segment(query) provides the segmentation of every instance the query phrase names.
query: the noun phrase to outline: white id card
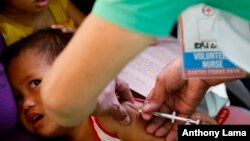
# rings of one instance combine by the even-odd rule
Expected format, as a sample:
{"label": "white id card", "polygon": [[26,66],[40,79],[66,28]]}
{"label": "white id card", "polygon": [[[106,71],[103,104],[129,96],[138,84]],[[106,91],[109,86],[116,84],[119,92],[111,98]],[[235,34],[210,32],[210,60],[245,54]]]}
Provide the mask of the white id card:
{"label": "white id card", "polygon": [[180,40],[180,44],[182,49],[183,67],[183,71],[185,79],[192,78],[201,78],[205,79],[212,78],[220,78],[237,77],[241,77],[247,74],[230,61],[227,58],[222,52],[220,48],[217,44],[217,41],[212,31],[214,21],[216,16],[219,11],[207,5],[203,4],[199,4],[190,8],[183,12],[179,18],[178,25],[179,27],[178,36]]}

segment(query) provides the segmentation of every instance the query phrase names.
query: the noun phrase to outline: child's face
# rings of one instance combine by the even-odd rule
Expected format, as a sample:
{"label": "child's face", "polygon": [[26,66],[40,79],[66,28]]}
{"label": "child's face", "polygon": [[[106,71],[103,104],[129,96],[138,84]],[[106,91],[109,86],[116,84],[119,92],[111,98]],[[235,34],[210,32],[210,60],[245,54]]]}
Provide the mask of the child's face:
{"label": "child's face", "polygon": [[49,1],[50,0],[6,0],[7,5],[5,6],[12,8],[22,11],[29,12],[38,12],[48,7]]}
{"label": "child's face", "polygon": [[40,135],[47,137],[55,136],[59,135],[64,134],[67,129],[63,128],[58,125],[48,117],[45,111],[44,112],[43,104],[40,97],[40,86],[43,78],[45,74],[49,69],[51,65],[51,63],[47,61],[45,54],[44,56],[39,55],[30,49],[28,49],[22,53],[17,57],[11,60],[10,64],[8,68],[8,74],[18,108],[18,114],[21,121],[25,128],[34,133]]}

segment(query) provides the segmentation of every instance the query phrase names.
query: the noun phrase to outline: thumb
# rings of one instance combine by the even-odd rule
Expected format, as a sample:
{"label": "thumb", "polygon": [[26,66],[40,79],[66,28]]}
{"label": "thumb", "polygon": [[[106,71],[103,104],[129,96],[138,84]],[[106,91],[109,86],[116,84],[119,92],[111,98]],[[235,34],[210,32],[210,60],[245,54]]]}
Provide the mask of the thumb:
{"label": "thumb", "polygon": [[164,101],[165,97],[165,85],[163,86],[164,83],[162,83],[159,81],[160,82],[156,82],[156,84],[154,88],[153,89],[147,97],[142,108],[142,115],[143,119],[148,120],[150,120],[152,116],[152,112],[156,112],[162,105]]}
{"label": "thumb", "polygon": [[114,105],[115,109],[113,115],[114,115],[114,119],[119,122],[119,123],[123,125],[127,125],[130,124],[131,121],[128,113],[126,109],[121,104],[117,104],[115,107]]}

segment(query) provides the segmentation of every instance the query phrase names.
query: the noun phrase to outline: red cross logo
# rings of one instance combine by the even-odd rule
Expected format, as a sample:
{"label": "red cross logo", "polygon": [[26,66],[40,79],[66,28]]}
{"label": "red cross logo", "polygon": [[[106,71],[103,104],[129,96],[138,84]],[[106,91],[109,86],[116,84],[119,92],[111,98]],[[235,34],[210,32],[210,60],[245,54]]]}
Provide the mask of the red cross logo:
{"label": "red cross logo", "polygon": [[207,6],[204,6],[203,9],[203,13],[208,16],[209,16],[213,15],[213,11],[211,7]]}

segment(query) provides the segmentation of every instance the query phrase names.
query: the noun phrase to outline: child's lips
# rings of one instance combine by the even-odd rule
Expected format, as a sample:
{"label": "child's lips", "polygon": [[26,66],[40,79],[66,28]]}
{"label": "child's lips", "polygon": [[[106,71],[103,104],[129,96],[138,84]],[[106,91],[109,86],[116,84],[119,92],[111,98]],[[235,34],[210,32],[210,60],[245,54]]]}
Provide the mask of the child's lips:
{"label": "child's lips", "polygon": [[35,129],[39,128],[40,127],[41,127],[44,122],[44,116],[41,114],[33,113],[28,114],[26,116],[26,120],[27,118],[28,123],[32,124]]}
{"label": "child's lips", "polygon": [[47,1],[49,0],[37,0],[35,1],[36,3],[36,7],[39,8],[46,8],[47,7],[49,2]]}
{"label": "child's lips", "polygon": [[37,121],[33,124],[33,127],[36,129],[40,128],[43,124],[44,122],[44,118],[43,117]]}

